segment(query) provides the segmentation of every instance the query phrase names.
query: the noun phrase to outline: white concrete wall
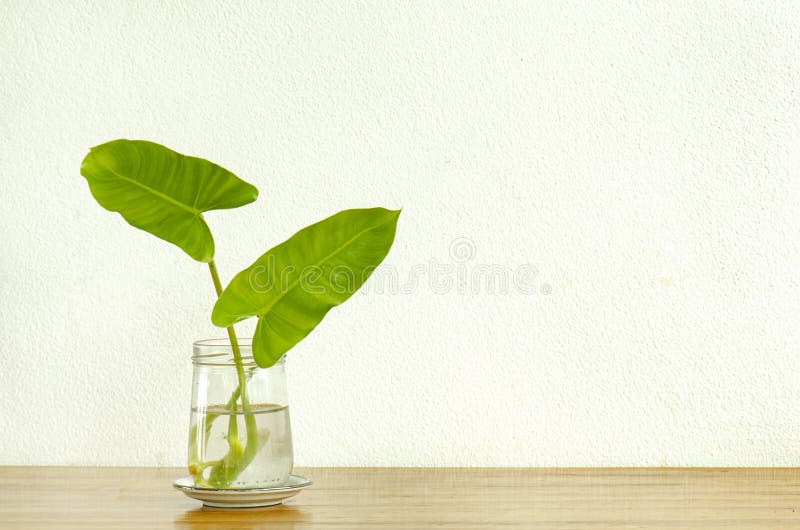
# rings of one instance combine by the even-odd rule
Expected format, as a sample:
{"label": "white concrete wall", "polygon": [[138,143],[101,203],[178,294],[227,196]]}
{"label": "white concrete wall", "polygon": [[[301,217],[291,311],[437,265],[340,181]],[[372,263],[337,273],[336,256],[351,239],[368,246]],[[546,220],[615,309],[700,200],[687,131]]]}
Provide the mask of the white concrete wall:
{"label": "white concrete wall", "polygon": [[[291,6],[284,2],[61,2],[12,0],[0,3],[0,240],[0,464],[180,464],[184,461],[192,340],[223,335],[208,320],[214,292],[206,269],[166,243],[133,229],[94,202],[78,169],[88,147],[119,137],[150,139],[219,162],[261,189],[259,201],[241,210],[208,214],[217,242],[217,262],[226,279],[298,228],[347,207],[380,205],[405,208],[384,277],[339,309],[289,355],[290,387],[298,465],[800,465],[800,250],[800,6],[795,2],[549,2],[311,3]],[[510,282],[492,293],[480,277],[483,264]]]}

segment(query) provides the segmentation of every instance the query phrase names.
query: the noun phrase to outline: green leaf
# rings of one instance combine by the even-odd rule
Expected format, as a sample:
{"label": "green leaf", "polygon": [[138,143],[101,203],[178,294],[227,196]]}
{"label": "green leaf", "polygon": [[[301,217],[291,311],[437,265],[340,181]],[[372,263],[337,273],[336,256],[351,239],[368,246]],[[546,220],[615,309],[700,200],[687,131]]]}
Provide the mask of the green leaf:
{"label": "green leaf", "polygon": [[176,245],[197,261],[210,262],[214,255],[214,241],[202,213],[209,210],[234,208],[253,202],[258,196],[257,189],[225,169],[204,159],[183,155],[158,144],[148,141],[119,139],[92,148],[81,164],[81,174],[87,179],[93,197],[107,210],[119,212],[128,223]]}
{"label": "green leaf", "polygon": [[346,210],[301,230],[289,239],[263,254],[252,265],[235,276],[219,298],[212,312],[212,323],[224,328],[252,316],[259,317],[252,344],[255,361],[260,367],[269,367],[278,361],[284,353],[308,335],[320,322],[330,309],[347,300],[367,279],[388,253],[393,241],[400,211],[373,208]]}

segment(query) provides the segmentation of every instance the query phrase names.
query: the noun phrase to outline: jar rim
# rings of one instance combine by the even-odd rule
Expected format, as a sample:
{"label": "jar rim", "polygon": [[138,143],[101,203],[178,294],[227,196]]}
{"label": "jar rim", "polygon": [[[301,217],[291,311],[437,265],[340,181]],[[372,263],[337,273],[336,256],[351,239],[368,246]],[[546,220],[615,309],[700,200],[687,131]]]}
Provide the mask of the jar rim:
{"label": "jar rim", "polygon": [[[231,344],[229,338],[217,338],[213,339],[204,339],[193,342],[193,350],[192,361],[194,365],[215,366],[235,366]],[[241,357],[243,367],[258,367],[252,355],[252,338],[238,338],[238,343],[242,354]],[[274,365],[282,365],[285,363],[286,355],[283,355]]]}
{"label": "jar rim", "polygon": [[[193,342],[193,347],[230,347],[230,342],[229,338],[211,338],[198,340]],[[240,347],[252,347],[252,338],[249,337],[237,338],[238,343]]]}

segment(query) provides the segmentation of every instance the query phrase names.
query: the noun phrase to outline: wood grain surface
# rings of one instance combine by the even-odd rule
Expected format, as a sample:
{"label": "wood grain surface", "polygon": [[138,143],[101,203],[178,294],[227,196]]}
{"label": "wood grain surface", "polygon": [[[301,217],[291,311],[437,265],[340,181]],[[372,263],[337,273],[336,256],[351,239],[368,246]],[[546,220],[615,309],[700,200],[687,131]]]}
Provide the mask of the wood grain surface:
{"label": "wood grain surface", "polygon": [[171,487],[172,480],[185,473],[179,469],[159,468],[0,467],[0,529],[126,529],[130,528],[243,529],[547,529],[551,530],[650,529],[800,529],[800,468],[669,469],[620,468],[614,469],[362,468],[316,468],[295,470],[314,479],[315,485],[278,507],[231,510],[205,508]]}

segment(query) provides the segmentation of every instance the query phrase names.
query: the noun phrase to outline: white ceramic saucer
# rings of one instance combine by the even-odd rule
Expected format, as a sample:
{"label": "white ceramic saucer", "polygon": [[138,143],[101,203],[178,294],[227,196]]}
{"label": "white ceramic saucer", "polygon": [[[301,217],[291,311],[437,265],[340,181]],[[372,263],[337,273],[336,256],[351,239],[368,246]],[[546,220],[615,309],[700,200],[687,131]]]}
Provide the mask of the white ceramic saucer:
{"label": "white ceramic saucer", "polygon": [[193,477],[184,477],[174,481],[173,486],[189,497],[202,501],[205,506],[228,508],[238,508],[261,507],[276,505],[287,499],[296,495],[313,483],[310,479],[296,475],[290,475],[287,485],[270,488],[234,489],[223,490],[195,487]]}

